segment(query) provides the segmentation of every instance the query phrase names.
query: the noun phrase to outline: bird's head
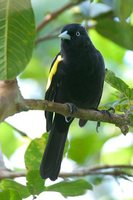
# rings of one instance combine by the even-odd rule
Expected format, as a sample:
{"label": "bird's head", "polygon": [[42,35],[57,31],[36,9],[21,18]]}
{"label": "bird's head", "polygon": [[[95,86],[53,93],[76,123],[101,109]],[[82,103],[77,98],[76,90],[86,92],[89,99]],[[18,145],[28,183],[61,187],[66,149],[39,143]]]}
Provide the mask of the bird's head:
{"label": "bird's head", "polygon": [[59,38],[61,38],[61,47],[63,51],[64,51],[64,50],[68,52],[69,51],[80,51],[80,48],[84,46],[90,41],[87,33],[85,29],[82,25],[78,24],[69,24],[65,26],[62,30],[60,36],[59,34]]}

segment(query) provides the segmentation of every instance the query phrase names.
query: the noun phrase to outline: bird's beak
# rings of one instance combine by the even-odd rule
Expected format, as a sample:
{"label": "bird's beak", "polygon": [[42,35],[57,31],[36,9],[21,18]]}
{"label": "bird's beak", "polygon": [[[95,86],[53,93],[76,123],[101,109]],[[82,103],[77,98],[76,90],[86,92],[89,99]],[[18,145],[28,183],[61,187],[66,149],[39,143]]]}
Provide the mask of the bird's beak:
{"label": "bird's beak", "polygon": [[58,37],[65,40],[71,40],[71,37],[68,33],[68,31],[65,31],[61,33]]}

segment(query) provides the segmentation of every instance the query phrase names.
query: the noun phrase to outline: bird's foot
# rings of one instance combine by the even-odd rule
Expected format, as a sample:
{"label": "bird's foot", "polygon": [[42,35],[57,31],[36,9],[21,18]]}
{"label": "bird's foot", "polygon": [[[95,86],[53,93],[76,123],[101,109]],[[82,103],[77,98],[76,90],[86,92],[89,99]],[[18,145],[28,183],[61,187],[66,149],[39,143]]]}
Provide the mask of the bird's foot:
{"label": "bird's foot", "polygon": [[110,118],[112,113],[114,114],[115,113],[115,109],[112,107],[108,108],[110,109],[104,110],[97,110],[103,114],[108,115]]}
{"label": "bird's foot", "polygon": [[[69,110],[70,114],[75,114],[73,113],[77,112],[78,109],[75,104],[71,103],[66,103],[67,106]],[[68,123],[73,120],[73,117],[69,116],[67,117],[65,117],[65,121]]]}
{"label": "bird's foot", "polygon": [[[110,109],[104,110],[98,110],[97,108],[97,111],[101,112],[101,113],[109,116],[110,118],[111,116],[112,115],[110,114],[115,113],[115,109],[112,107],[108,108]],[[100,125],[101,125],[100,121],[98,121],[96,126],[96,130],[98,133],[99,129]]]}

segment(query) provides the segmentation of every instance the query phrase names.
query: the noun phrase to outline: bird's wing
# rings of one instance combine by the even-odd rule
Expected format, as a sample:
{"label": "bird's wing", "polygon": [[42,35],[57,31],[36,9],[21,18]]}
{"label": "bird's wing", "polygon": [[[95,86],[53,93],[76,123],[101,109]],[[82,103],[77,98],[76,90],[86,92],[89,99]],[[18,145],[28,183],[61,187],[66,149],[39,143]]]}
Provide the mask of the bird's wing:
{"label": "bird's wing", "polygon": [[[50,69],[47,83],[46,87],[45,100],[52,101],[54,101],[58,88],[59,83],[60,79],[59,74],[59,67],[61,63],[62,59],[62,57],[60,53],[59,52],[53,61]],[[47,131],[51,130],[53,117],[53,113],[51,112],[45,111],[46,123],[46,129]]]}

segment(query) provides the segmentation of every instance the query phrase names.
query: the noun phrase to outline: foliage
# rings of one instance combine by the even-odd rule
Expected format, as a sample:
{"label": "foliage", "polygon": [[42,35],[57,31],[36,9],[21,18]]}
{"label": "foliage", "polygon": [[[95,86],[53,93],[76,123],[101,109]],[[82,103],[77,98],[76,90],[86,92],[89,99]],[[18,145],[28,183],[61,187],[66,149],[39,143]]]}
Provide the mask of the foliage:
{"label": "foliage", "polygon": [[[114,0],[110,1],[106,0],[88,1],[64,1],[58,0],[58,5],[56,1],[50,0],[45,1],[41,0],[31,2],[30,0],[17,1],[15,0],[0,0],[0,80],[7,80],[12,79],[19,75],[18,79],[20,83],[24,82],[32,87],[34,84],[37,88],[35,97],[44,97],[44,86],[46,83],[48,71],[53,58],[59,50],[60,45],[57,36],[62,26],[67,23],[77,22],[82,23],[85,19],[85,25],[88,30],[89,34],[95,45],[103,54],[107,68],[104,92],[101,104],[101,108],[107,108],[114,107],[116,112],[130,114],[131,118],[131,131],[129,140],[125,138],[120,138],[118,129],[111,125],[107,124],[102,124],[99,131],[100,133],[96,135],[95,124],[90,122],[82,129],[78,129],[77,120],[72,124],[68,143],[64,157],[66,156],[74,162],[74,169],[78,169],[89,166],[93,166],[97,164],[131,164],[133,159],[132,155],[133,139],[132,135],[133,117],[132,111],[133,109],[133,85],[132,78],[126,76],[126,70],[132,70],[130,66],[125,60],[125,55],[131,50],[133,50],[133,1]],[[87,190],[91,191],[97,184],[101,185],[106,181],[103,175],[92,178],[88,176],[63,179],[58,183],[52,183],[52,185],[47,185],[41,178],[39,172],[39,166],[46,143],[47,137],[46,133],[42,137],[33,139],[30,143],[29,140],[22,140],[22,136],[19,136],[19,130],[3,122],[0,126],[0,141],[3,153],[9,158],[23,143],[29,144],[24,157],[27,175],[26,176],[26,186],[17,182],[16,180],[4,179],[0,182],[0,200],[20,200],[28,197],[38,195],[43,192],[54,191],[58,192],[65,197],[83,195]],[[48,23],[36,34],[35,23],[37,27],[47,14],[56,11],[66,4],[71,3],[70,8],[61,13],[58,17]],[[108,192],[108,188],[100,186],[103,193],[98,190],[99,198],[103,198],[104,194],[108,194],[108,200],[119,198],[113,196],[113,192]],[[114,146],[115,140],[125,143],[118,148]],[[107,187],[111,190],[110,183]],[[30,85],[29,79],[33,81]],[[111,148],[109,149],[109,143],[111,143]],[[106,146],[108,146],[108,150],[106,151]],[[128,200],[128,197],[122,200]],[[41,42],[38,41],[41,37]],[[25,91],[28,89],[25,86]],[[39,123],[37,118],[36,123]],[[95,189],[92,195],[95,194]]]}
{"label": "foliage", "polygon": [[0,32],[0,50],[1,54],[0,71],[0,79],[12,79],[16,77],[20,72],[24,70],[30,59],[33,48],[33,43],[35,35],[34,17],[33,14],[30,1],[24,0],[19,1],[19,2],[15,0],[10,1],[8,0],[0,0]]}

